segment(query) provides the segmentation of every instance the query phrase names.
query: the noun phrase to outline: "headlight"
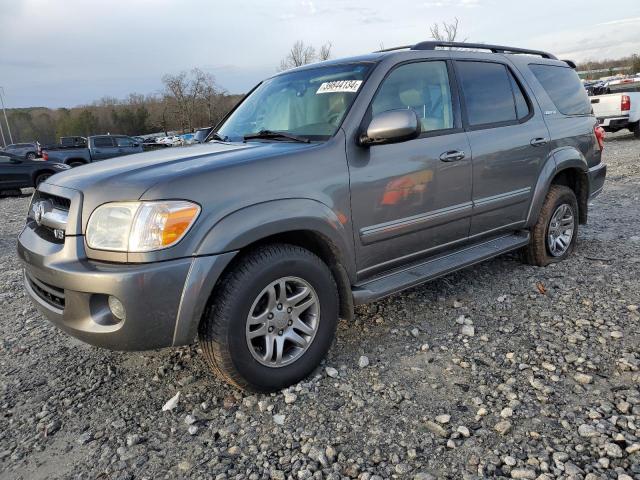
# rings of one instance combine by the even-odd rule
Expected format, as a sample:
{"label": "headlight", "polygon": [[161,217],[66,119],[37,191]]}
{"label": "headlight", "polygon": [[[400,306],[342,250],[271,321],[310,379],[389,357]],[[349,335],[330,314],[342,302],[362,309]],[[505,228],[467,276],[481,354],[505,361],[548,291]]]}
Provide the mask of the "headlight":
{"label": "headlight", "polygon": [[93,249],[100,250],[138,252],[144,252],[162,249],[175,244],[184,236],[195,221],[200,211],[200,207],[196,204],[186,201],[145,201],[141,202],[117,202],[105,204],[95,209],[90,218],[87,226],[86,237],[88,246]]}

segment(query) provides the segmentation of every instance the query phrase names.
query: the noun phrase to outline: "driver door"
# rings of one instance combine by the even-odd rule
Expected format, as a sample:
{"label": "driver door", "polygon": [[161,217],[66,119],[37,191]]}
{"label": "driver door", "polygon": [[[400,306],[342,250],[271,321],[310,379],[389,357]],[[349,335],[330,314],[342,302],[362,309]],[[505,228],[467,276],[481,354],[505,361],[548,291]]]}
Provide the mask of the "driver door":
{"label": "driver door", "polygon": [[369,119],[381,112],[398,109],[414,109],[420,121],[422,132],[418,138],[400,143],[363,147],[354,145],[348,152],[351,185],[352,211],[357,258],[358,277],[363,278],[381,271],[435,254],[444,246],[468,239],[472,206],[472,179],[471,154],[467,137],[462,128],[456,91],[451,87],[451,64],[444,59],[399,64],[384,79],[369,108]]}

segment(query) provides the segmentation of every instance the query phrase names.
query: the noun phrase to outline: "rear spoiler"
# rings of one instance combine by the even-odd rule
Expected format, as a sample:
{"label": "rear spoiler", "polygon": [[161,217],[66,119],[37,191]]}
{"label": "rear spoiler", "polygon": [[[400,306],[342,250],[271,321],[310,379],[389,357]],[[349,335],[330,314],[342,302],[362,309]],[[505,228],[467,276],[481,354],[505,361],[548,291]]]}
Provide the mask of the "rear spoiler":
{"label": "rear spoiler", "polygon": [[561,60],[564,62],[570,67],[573,69],[576,69],[576,63],[574,61],[570,60]]}

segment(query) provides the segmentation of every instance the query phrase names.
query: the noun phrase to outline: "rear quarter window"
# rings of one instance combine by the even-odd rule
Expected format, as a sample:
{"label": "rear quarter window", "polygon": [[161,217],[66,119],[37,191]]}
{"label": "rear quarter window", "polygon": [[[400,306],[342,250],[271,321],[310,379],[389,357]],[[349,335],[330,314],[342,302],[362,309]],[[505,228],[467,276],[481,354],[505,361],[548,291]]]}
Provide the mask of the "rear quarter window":
{"label": "rear quarter window", "polygon": [[530,64],[529,67],[534,75],[543,87],[559,112],[565,115],[585,115],[591,113],[591,106],[586,92],[581,83],[577,74],[572,68],[552,65]]}

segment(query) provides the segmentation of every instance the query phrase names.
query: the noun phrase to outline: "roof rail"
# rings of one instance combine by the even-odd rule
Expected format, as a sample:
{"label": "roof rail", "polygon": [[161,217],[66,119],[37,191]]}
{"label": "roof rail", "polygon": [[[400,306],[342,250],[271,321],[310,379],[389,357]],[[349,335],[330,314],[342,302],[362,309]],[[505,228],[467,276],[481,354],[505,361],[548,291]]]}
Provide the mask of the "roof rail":
{"label": "roof rail", "polygon": [[464,48],[489,50],[493,53],[511,53],[536,55],[550,59],[557,59],[555,56],[547,52],[513,47],[476,43],[457,42],[435,41],[425,41],[416,44],[411,47],[411,50],[434,50],[438,47],[445,47]]}
{"label": "roof rail", "polygon": [[476,43],[439,41],[424,41],[413,45],[408,45],[383,49],[376,51],[379,52],[386,52],[405,49],[416,50],[434,50],[438,47],[446,47],[489,50],[494,53],[528,54],[542,56],[540,57],[551,59],[557,59],[553,54],[542,51],[496,45]]}

